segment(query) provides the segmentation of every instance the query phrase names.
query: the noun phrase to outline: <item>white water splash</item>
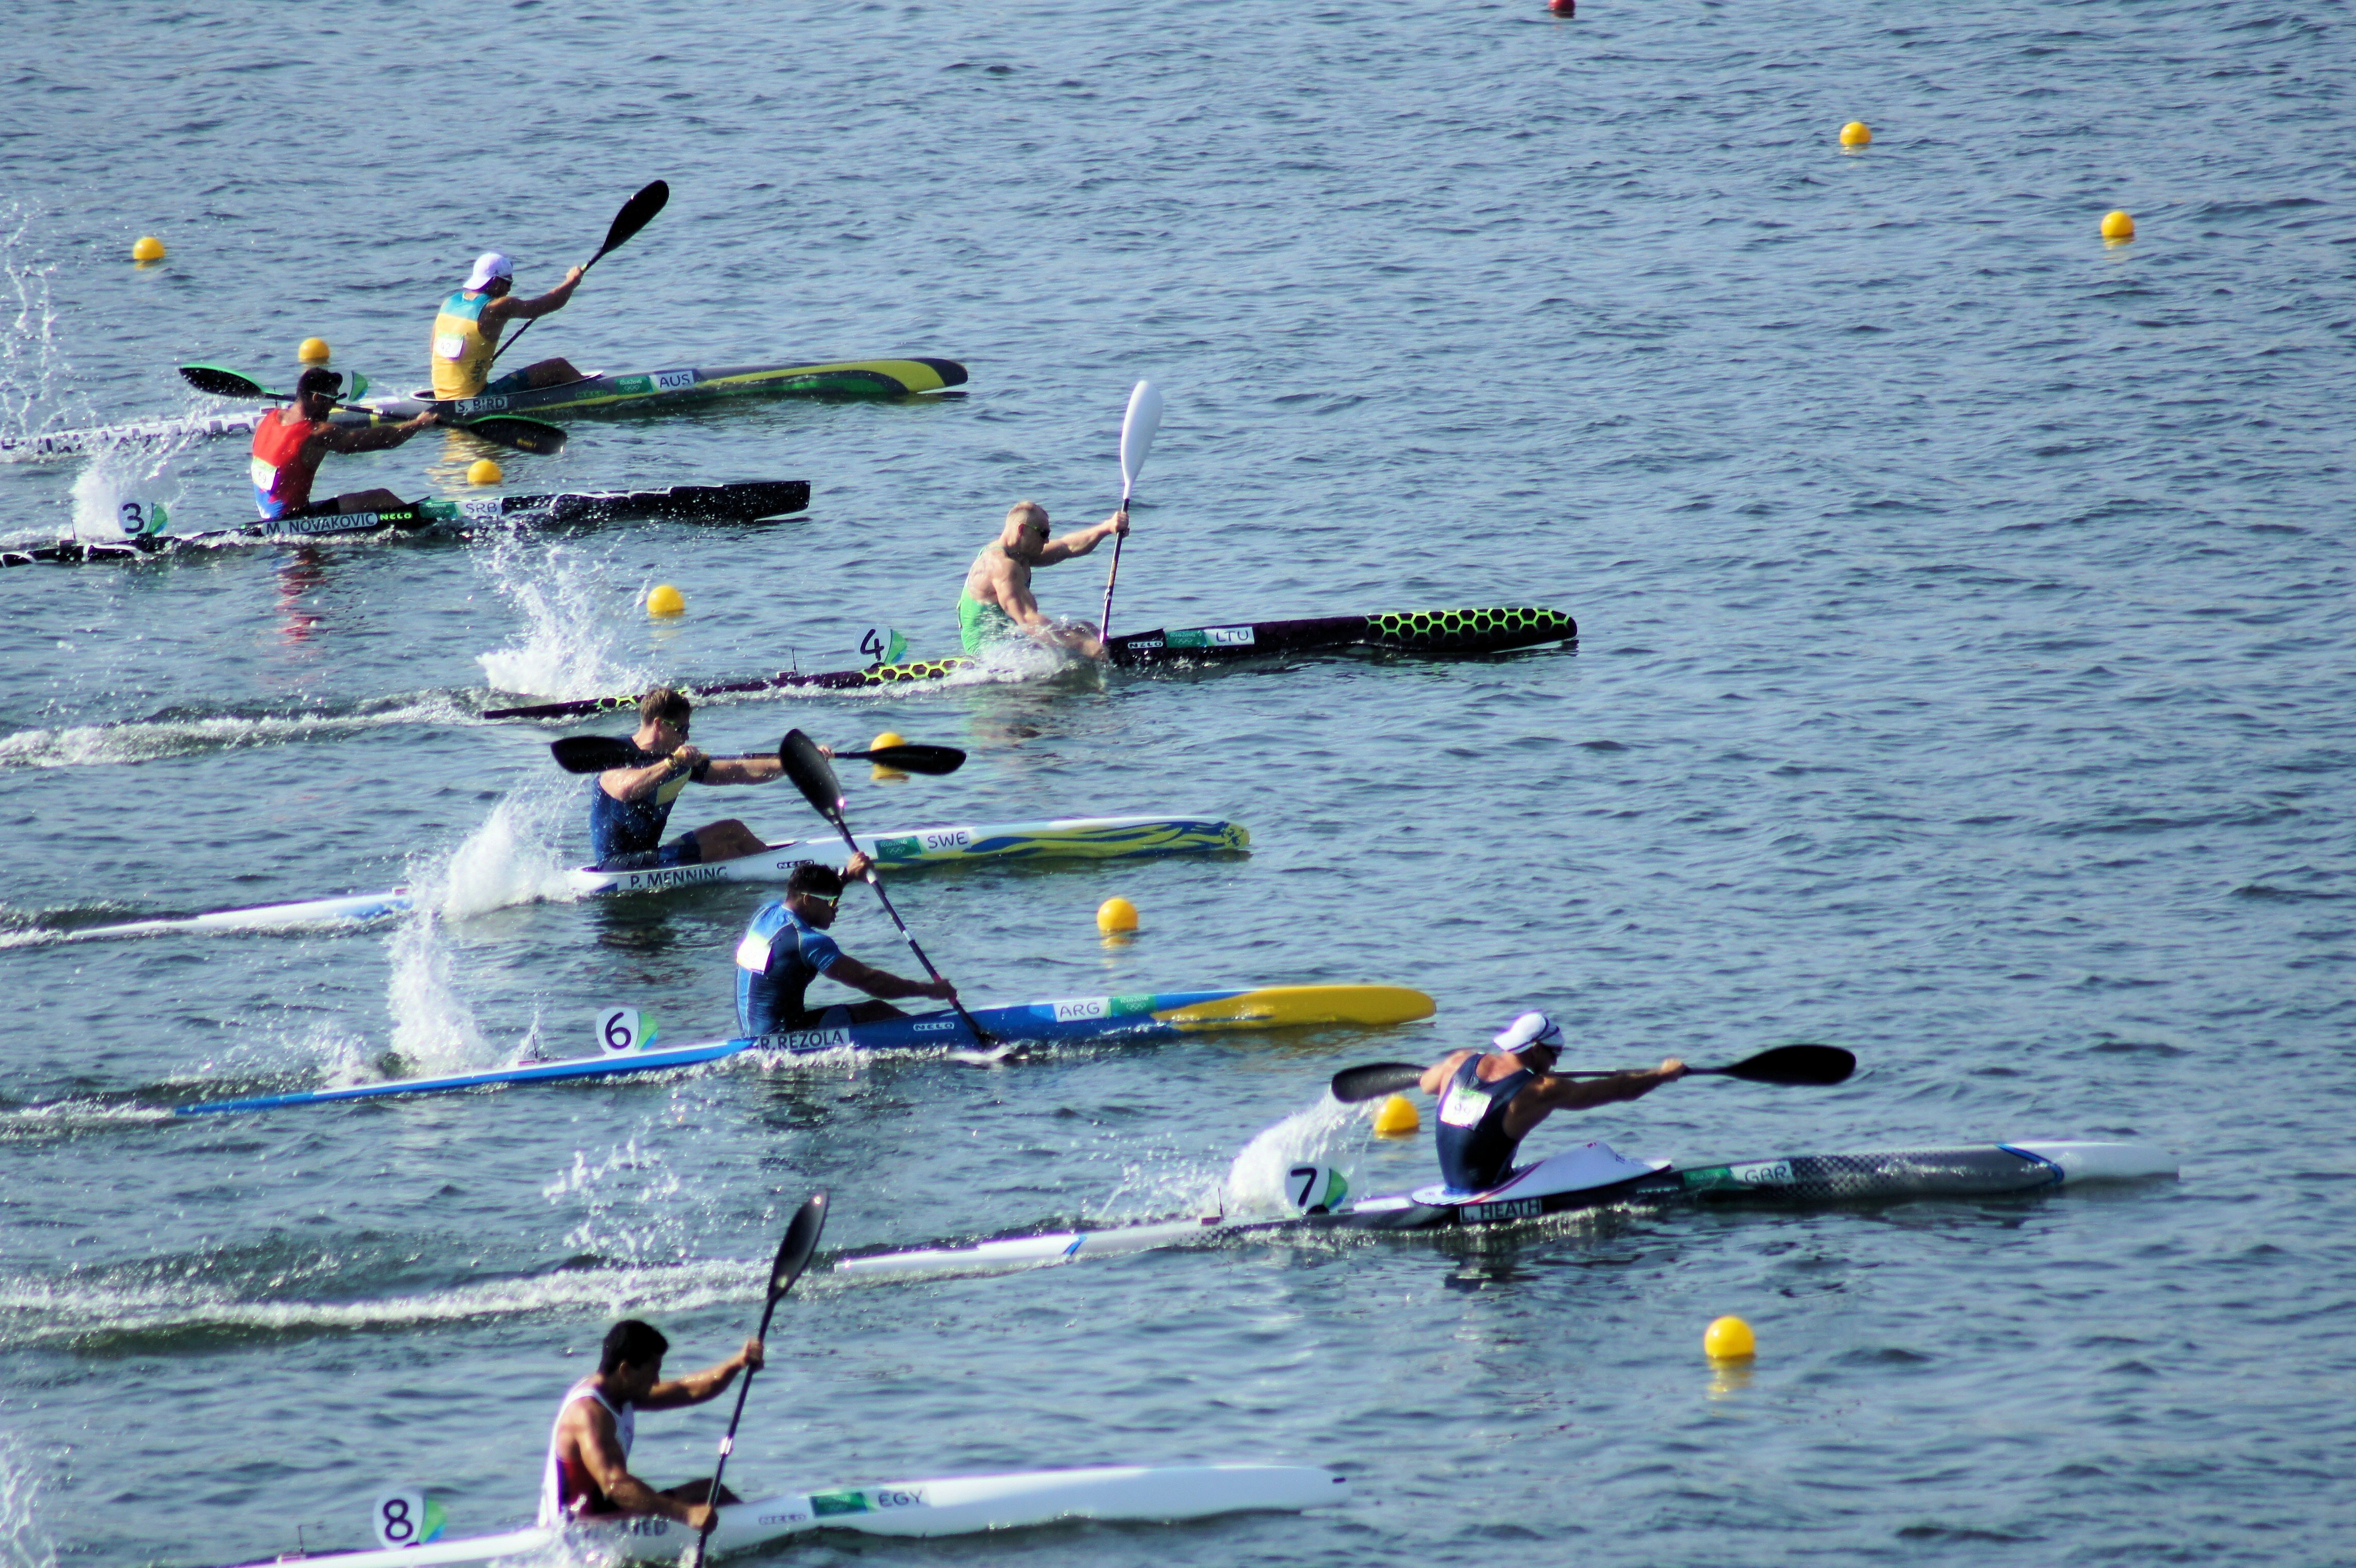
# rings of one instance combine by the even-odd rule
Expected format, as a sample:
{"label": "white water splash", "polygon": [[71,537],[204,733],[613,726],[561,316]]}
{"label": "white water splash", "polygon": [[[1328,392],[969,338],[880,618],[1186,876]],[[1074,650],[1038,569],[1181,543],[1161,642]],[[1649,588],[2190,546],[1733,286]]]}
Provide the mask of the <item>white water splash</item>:
{"label": "white water splash", "polygon": [[602,564],[571,544],[541,542],[529,551],[503,538],[476,553],[495,591],[521,615],[525,623],[517,640],[477,658],[494,691],[563,698],[586,697],[650,686],[654,678],[626,660],[620,650],[625,618],[616,614],[621,596],[606,579]]}
{"label": "white water splash", "polygon": [[442,935],[439,919],[431,909],[422,909],[402,919],[386,943],[391,969],[387,982],[387,1004],[393,1026],[391,1046],[403,1062],[426,1074],[488,1068],[503,1058],[484,1036],[472,1011],[458,994],[453,980],[451,952]]}
{"label": "white water splash", "polygon": [[434,694],[379,709],[346,714],[309,714],[251,716],[231,714],[178,719],[145,720],[56,729],[27,729],[0,737],[0,769],[138,764],[158,759],[353,734],[398,725],[468,723],[474,716],[446,695]]}
{"label": "white water splash", "polygon": [[15,1436],[0,1437],[0,1568],[56,1568],[57,1556],[53,1541],[38,1522],[41,1486],[38,1469]]}
{"label": "white water splash", "polygon": [[1344,1173],[1355,1196],[1360,1190],[1356,1159],[1364,1148],[1369,1107],[1343,1104],[1328,1097],[1258,1133],[1235,1158],[1226,1176],[1222,1209],[1230,1218],[1284,1218],[1295,1213],[1286,1189],[1286,1175],[1296,1164],[1323,1164]]}
{"label": "white water splash", "polygon": [[634,1267],[659,1261],[686,1262],[687,1243],[677,1222],[684,1185],[659,1151],[643,1148],[635,1137],[594,1162],[576,1149],[571,1166],[542,1190],[552,1204],[574,1203],[584,1215],[564,1239],[564,1244],[579,1251],[622,1259]]}
{"label": "white water splash", "polygon": [[54,267],[34,255],[31,235],[37,215],[20,203],[10,203],[0,214],[0,308],[7,312],[6,328],[0,335],[0,429],[13,435],[31,435],[63,413],[59,391],[69,380],[70,369],[58,335],[58,317],[50,295],[49,278]]}
{"label": "white water splash", "polygon": [[538,901],[566,901],[579,896],[569,881],[574,862],[560,851],[563,833],[581,811],[577,791],[553,786],[518,791],[499,800],[487,819],[454,850],[408,868],[419,907],[434,910],[444,919],[456,919],[510,906]]}

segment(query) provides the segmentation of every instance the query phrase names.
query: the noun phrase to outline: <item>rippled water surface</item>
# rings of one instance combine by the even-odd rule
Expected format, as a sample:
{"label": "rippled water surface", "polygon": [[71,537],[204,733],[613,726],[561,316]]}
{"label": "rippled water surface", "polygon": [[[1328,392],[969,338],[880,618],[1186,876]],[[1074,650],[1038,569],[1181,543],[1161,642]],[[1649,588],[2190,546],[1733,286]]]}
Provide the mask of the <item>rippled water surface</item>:
{"label": "rippled water surface", "polygon": [[[1204,1248],[1008,1277],[844,1286],[815,1274],[781,1310],[730,1478],[772,1487],[1041,1466],[1282,1458],[1349,1474],[1339,1510],[917,1543],[824,1537],[766,1561],[1016,1563],[2331,1563],[2349,1556],[2352,1275],[2350,529],[2351,32],[2344,6],[2087,3],[1911,5],[1400,5],[102,7],[34,1],[2,73],[0,418],[9,434],[209,408],[170,370],[201,359],[285,381],[308,334],[386,388],[420,378],[432,308],[479,249],[511,252],[530,291],[586,255],[631,189],[667,177],[672,205],[530,344],[609,371],[928,353],[969,365],[969,396],[912,404],[766,404],[580,424],[562,458],[509,457],[508,491],[806,477],[812,508],[783,522],[286,550],[0,573],[0,965],[14,1016],[0,1090],[0,1541],[5,1562],[203,1565],[368,1541],[369,1500],[395,1482],[434,1487],[459,1534],[528,1517],[552,1405],[616,1316],[649,1316],[700,1365],[746,1332],[783,1219],[813,1188],[833,1194],[829,1253],[1208,1211],[1288,1155],[1327,1147],[1370,1189],[1428,1180],[1430,1153],[1316,1106],[1333,1069],[1471,1045],[1524,1005],[1555,1009],[1589,1066],[1729,1060],[1789,1039],[1848,1045],[1865,1065],[1833,1091],[1697,1080],[1547,1133],[1678,1160],[2061,1137],[2164,1144],[2182,1180],[2050,1197],[1803,1212],[1623,1214],[1478,1239]],[[548,766],[550,728],[482,722],[494,699],[851,664],[870,626],[948,651],[959,574],[1019,495],[1080,523],[1111,510],[1121,401],[1141,375],[1170,400],[1119,572],[1119,628],[1520,602],[1576,615],[1577,648],[1458,662],[1344,660],[708,706],[697,739],[722,751],[894,730],[973,753],[953,779],[849,786],[861,827],[1183,809],[1246,822],[1249,857],[905,875],[895,898],[972,1000],[1354,979],[1424,988],[1437,1017],[1393,1031],[1205,1036],[991,1067],[952,1058],[737,1063],[654,1079],[183,1123],[173,1103],[582,1050],[599,1003],[650,1007],[676,1042],[730,1027],[731,950],[762,888],[587,903],[560,893],[584,846],[581,785]],[[189,528],[243,515],[245,451],[231,441],[0,469],[0,532],[37,539],[122,494],[163,497]],[[369,927],[75,943],[67,929],[412,882],[431,912]],[[470,442],[442,435],[328,468],[333,486],[461,493]],[[720,1413],[647,1418],[637,1468],[665,1482],[708,1466]],[[681,810],[798,836],[819,822],[779,789],[689,794]],[[906,967],[889,924],[856,892],[839,929],[851,951]],[[1714,1373],[1698,1342],[1722,1312],[1756,1326],[1756,1365]],[[1093,617],[1102,558],[1041,574],[1050,608]],[[1108,949],[1090,917],[1116,891],[1144,913],[1138,940]],[[690,614],[656,626],[637,603],[650,583],[678,584]]]}

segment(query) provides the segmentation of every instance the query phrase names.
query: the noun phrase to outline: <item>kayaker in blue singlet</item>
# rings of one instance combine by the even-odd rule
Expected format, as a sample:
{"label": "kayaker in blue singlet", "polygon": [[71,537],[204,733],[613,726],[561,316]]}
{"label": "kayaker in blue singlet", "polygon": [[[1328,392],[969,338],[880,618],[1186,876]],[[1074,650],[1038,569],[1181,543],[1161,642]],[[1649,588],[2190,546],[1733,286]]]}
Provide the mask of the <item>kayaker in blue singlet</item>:
{"label": "kayaker in blue singlet", "polygon": [[661,687],[647,693],[638,705],[642,722],[631,738],[645,760],[599,773],[592,779],[590,822],[594,863],[602,869],[619,870],[704,864],[759,853],[768,846],[741,822],[731,818],[686,833],[667,843],[660,841],[675,800],[691,782],[714,786],[766,783],[783,775],[776,757],[712,758],[686,743],[692,714],[691,700],[672,688]]}
{"label": "kayaker in blue singlet", "polygon": [[609,1330],[603,1342],[599,1371],[570,1388],[552,1429],[538,1521],[544,1528],[587,1517],[636,1514],[663,1517],[701,1530],[718,1506],[741,1500],[723,1486],[713,1498],[710,1477],[659,1490],[629,1473],[627,1460],[634,1441],[636,1411],[681,1408],[709,1402],[729,1388],[739,1369],[759,1369],[764,1364],[764,1346],[759,1338],[750,1338],[734,1357],[704,1370],[667,1381],[660,1375],[668,1341],[657,1329],[638,1320],[626,1320]]}
{"label": "kayaker in blue singlet", "polygon": [[1545,1013],[1523,1013],[1493,1039],[1496,1051],[1459,1050],[1426,1069],[1419,1085],[1423,1092],[1441,1097],[1434,1132],[1442,1179],[1452,1193],[1470,1195],[1495,1188],[1510,1175],[1520,1142],[1555,1110],[1580,1110],[1635,1099],[1686,1074],[1683,1061],[1667,1058],[1657,1069],[1578,1079],[1552,1075],[1563,1044],[1562,1032]]}
{"label": "kayaker in blue singlet", "polygon": [[900,1010],[881,1000],[809,1009],[806,1000],[807,986],[820,975],[878,998],[954,1000],[957,992],[949,981],[913,981],[882,971],[842,953],[827,929],[833,923],[846,879],[863,876],[872,864],[863,854],[854,854],[841,872],[816,862],[798,865],[789,876],[786,897],[765,905],[754,917],[736,950],[736,988],[740,1036],[759,1036],[902,1016]]}

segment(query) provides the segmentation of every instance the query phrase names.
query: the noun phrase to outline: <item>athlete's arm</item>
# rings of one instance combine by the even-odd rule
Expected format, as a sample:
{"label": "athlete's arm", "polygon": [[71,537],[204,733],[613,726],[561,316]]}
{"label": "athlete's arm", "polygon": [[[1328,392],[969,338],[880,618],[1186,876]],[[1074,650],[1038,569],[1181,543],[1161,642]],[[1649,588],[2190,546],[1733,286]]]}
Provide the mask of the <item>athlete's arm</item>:
{"label": "athlete's arm", "polygon": [[1520,1137],[1548,1113],[1558,1110],[1580,1110],[1638,1099],[1659,1087],[1685,1076],[1687,1069],[1681,1060],[1671,1057],[1653,1070],[1621,1073],[1600,1079],[1569,1079],[1547,1074],[1517,1092],[1506,1112],[1505,1129],[1509,1136]]}
{"label": "athlete's arm", "polygon": [[569,1407],[564,1419],[571,1427],[575,1453],[599,1490],[615,1508],[625,1513],[655,1514],[684,1522],[692,1522],[690,1506],[663,1496],[628,1472],[626,1455],[618,1442],[612,1415],[594,1401],[579,1401]]}
{"label": "athlete's arm", "polygon": [[709,767],[697,781],[708,785],[756,784],[771,781],[782,775],[783,769],[779,758],[774,754],[751,757],[722,757],[710,759]]}
{"label": "athlete's arm", "polygon": [[1460,1049],[1426,1069],[1418,1085],[1419,1091],[1436,1096],[1442,1092],[1450,1080],[1466,1058],[1475,1054],[1472,1049]]}
{"label": "athlete's arm", "polygon": [[729,1387],[740,1369],[759,1369],[765,1363],[765,1346],[759,1338],[750,1338],[737,1354],[727,1360],[688,1376],[658,1383],[647,1397],[635,1402],[642,1409],[669,1409],[698,1404],[712,1400]]}
{"label": "athlete's arm", "polygon": [[955,988],[948,981],[913,981],[897,976],[841,954],[822,972],[827,978],[864,992],[881,1000],[924,998],[948,1001],[956,997]]}
{"label": "athlete's arm", "polygon": [[987,573],[998,607],[1020,626],[1044,628],[1052,624],[1040,608],[1024,577],[1018,575],[1011,560],[991,562]]}
{"label": "athlete's arm", "polygon": [[332,425],[315,431],[310,438],[327,451],[347,454],[386,449],[400,446],[423,430],[439,423],[439,413],[430,410],[399,424],[376,427]]}
{"label": "athlete's arm", "polygon": [[487,319],[495,314],[498,321],[535,318],[559,310],[570,300],[583,275],[584,268],[574,265],[561,284],[542,295],[530,299],[522,299],[511,295],[504,295],[486,306],[482,316]]}
{"label": "athlete's arm", "polygon": [[615,800],[634,801],[648,798],[662,785],[684,772],[693,775],[699,764],[710,768],[719,767],[692,746],[682,746],[675,754],[641,767],[611,768],[599,775],[599,787]]}
{"label": "athlete's arm", "polygon": [[1105,538],[1116,532],[1125,536],[1129,531],[1129,520],[1125,510],[1118,510],[1102,523],[1048,542],[1042,547],[1037,564],[1048,564],[1087,554]]}

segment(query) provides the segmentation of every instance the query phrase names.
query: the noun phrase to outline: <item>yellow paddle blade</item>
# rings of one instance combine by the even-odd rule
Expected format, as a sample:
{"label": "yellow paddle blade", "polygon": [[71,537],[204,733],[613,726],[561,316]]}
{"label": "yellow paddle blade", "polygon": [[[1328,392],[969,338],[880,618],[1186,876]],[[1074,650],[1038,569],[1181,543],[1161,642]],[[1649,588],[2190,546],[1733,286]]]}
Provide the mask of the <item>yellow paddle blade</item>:
{"label": "yellow paddle blade", "polygon": [[1183,1030],[1312,1026],[1387,1026],[1427,1018],[1436,1011],[1433,999],[1418,990],[1387,985],[1312,985],[1256,989],[1230,998],[1156,1012],[1155,1018]]}

